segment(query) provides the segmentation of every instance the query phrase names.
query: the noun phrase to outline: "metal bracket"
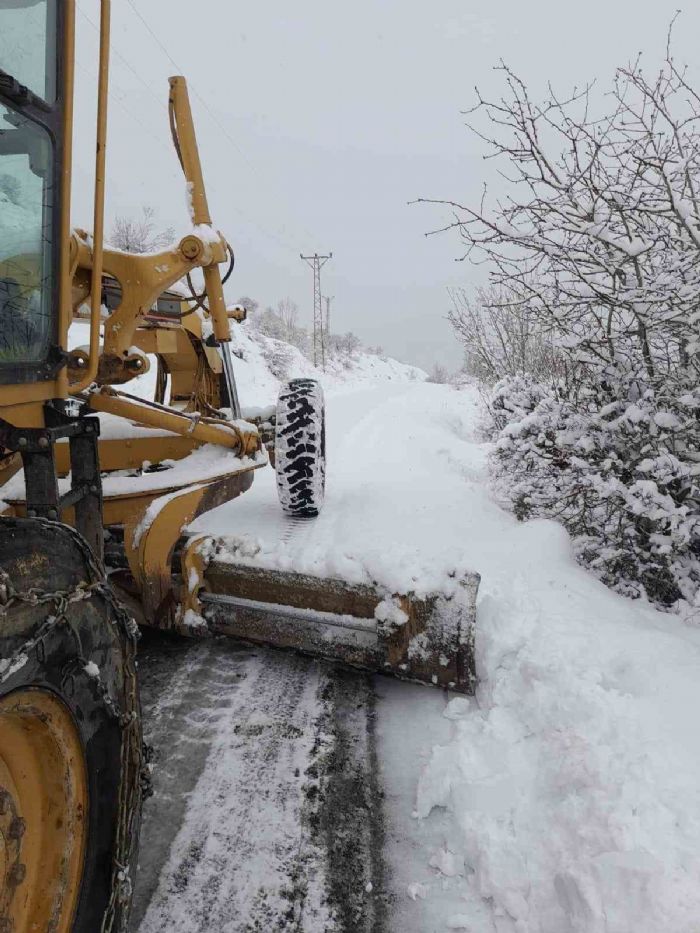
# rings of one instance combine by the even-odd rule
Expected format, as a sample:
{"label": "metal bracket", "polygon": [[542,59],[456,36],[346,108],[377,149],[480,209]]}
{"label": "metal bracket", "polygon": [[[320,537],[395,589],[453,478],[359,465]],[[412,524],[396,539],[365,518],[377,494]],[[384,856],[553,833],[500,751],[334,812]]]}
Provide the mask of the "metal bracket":
{"label": "metal bracket", "polygon": [[[45,406],[45,428],[19,428],[0,418],[0,446],[21,454],[24,468],[27,517],[42,517],[58,521],[65,509],[75,508],[75,527],[86,540],[99,560],[103,560],[102,490],[99,466],[98,441],[100,426],[98,417],[85,417],[85,405],[77,415],[69,413],[69,406],[54,402]],[[72,482],[71,489],[61,496],[59,492],[55,459],[55,443],[67,438],[69,445]]]}

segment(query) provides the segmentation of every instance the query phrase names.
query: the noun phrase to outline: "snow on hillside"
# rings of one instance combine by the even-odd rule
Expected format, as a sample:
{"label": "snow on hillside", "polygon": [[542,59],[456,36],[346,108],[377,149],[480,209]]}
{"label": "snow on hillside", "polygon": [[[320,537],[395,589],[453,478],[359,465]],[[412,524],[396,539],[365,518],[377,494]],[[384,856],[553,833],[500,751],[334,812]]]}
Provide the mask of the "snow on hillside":
{"label": "snow on hillside", "polygon": [[243,407],[268,405],[275,402],[280,384],[287,379],[306,376],[318,379],[327,391],[366,387],[386,382],[424,381],[428,376],[423,370],[387,357],[365,352],[329,359],[325,371],[316,367],[295,347],[282,341],[257,334],[248,324],[233,327],[232,348],[238,358],[233,361],[240,400]]}

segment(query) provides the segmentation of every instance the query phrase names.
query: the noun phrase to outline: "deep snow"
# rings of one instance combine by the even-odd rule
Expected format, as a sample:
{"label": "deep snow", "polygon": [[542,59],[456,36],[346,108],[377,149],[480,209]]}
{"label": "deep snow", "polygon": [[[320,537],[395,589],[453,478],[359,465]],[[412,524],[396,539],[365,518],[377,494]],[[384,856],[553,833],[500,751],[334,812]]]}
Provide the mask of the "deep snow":
{"label": "deep snow", "polygon": [[[379,708],[388,786],[399,771],[416,786],[416,829],[411,832],[406,811],[401,814],[409,838],[394,837],[389,854],[396,876],[406,880],[406,905],[394,919],[396,930],[467,929],[475,933],[697,933],[700,914],[700,736],[698,729],[700,631],[606,589],[574,561],[566,533],[553,522],[518,523],[495,504],[488,493],[487,445],[478,438],[480,403],[475,390],[406,382],[354,389],[327,385],[329,462],[326,506],[316,522],[290,526],[279,512],[271,469],[258,474],[251,492],[197,521],[195,529],[225,536],[238,559],[361,580],[371,578],[397,590],[432,588],[452,569],[478,570],[482,575],[477,631],[478,694],[475,699],[430,700],[401,709],[400,693],[389,687],[378,688],[389,699]],[[397,738],[410,715],[410,738]],[[406,810],[405,796],[393,804]]]}

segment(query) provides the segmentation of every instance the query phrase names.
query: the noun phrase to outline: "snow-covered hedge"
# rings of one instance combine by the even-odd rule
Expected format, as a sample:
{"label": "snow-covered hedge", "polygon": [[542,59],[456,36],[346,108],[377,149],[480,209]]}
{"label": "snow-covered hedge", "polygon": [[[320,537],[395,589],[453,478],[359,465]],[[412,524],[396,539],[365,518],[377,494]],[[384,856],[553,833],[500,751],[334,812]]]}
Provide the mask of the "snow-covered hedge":
{"label": "snow-covered hedge", "polygon": [[450,318],[476,373],[489,388],[498,379],[490,404],[499,435],[494,459],[502,493],[521,517],[543,516],[559,518],[573,535],[578,554],[605,582],[634,597],[645,594],[659,606],[688,605],[700,610],[700,424],[700,92],[689,85],[688,73],[674,58],[669,39],[662,67],[647,75],[638,60],[617,69],[608,95],[584,91],[559,97],[551,87],[543,101],[534,100],[523,81],[505,65],[501,67],[507,90],[493,99],[480,97],[473,114],[490,157],[502,161],[507,193],[495,200],[485,195],[473,206],[450,202],[463,248],[489,269],[490,287],[471,300],[457,300]]}
{"label": "snow-covered hedge", "polygon": [[497,488],[521,519],[537,516],[557,517],[572,534],[578,555],[605,582],[628,596],[647,595],[655,604],[666,607],[678,604],[700,607],[700,484],[697,477],[700,472],[700,388],[669,379],[654,387],[645,380],[609,367],[601,374],[589,372],[584,396],[573,402],[566,393],[534,383],[523,377],[502,380],[493,391],[490,407],[498,433],[493,459]]}

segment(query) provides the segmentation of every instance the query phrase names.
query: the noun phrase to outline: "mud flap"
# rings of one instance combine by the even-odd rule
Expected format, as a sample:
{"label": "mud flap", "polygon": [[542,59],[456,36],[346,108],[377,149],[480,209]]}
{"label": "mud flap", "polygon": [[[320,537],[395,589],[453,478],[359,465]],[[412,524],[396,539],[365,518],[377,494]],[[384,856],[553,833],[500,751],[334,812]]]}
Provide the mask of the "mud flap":
{"label": "mud flap", "polygon": [[350,584],[338,579],[326,579],[295,573],[213,561],[205,568],[203,584],[197,595],[210,631],[237,637],[245,641],[294,650],[361,668],[471,694],[475,685],[474,654],[474,633],[479,575],[471,572],[450,578],[444,594],[392,594],[376,586]]}

